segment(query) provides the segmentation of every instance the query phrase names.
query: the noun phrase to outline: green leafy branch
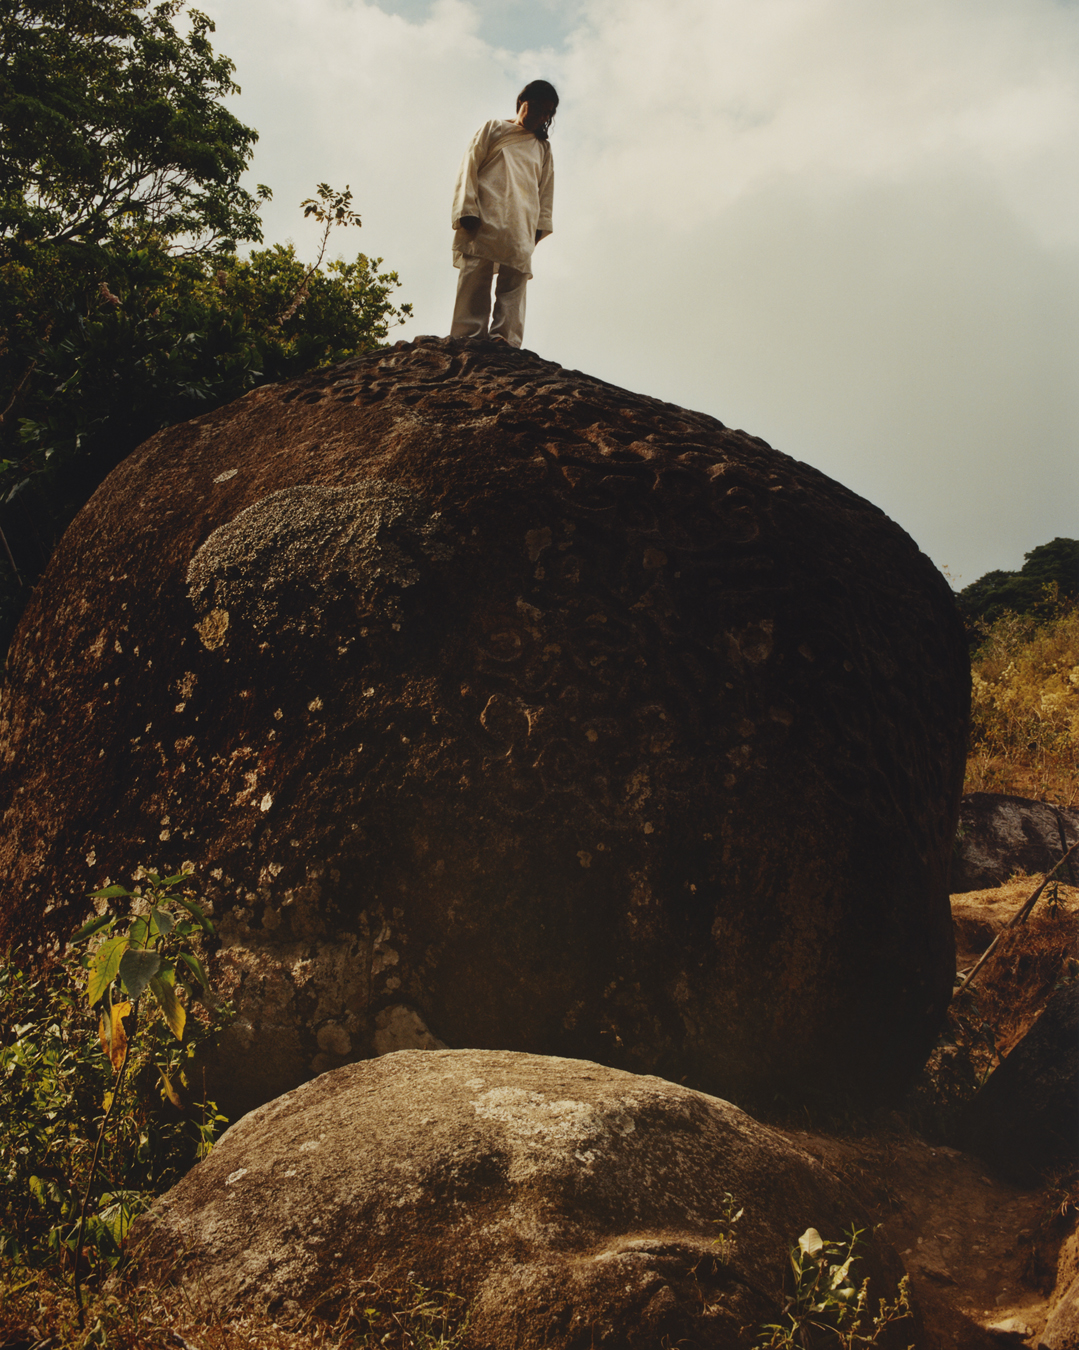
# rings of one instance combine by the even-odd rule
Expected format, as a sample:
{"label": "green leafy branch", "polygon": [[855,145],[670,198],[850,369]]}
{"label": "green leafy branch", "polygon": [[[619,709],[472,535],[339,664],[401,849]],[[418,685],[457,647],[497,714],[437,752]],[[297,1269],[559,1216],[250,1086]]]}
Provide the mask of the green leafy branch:
{"label": "green leafy branch", "polygon": [[784,1309],[782,1322],[764,1325],[753,1350],[806,1350],[810,1347],[839,1347],[844,1350],[878,1345],[886,1326],[911,1316],[907,1275],[901,1278],[894,1301],[879,1299],[876,1314],[869,1307],[869,1278],[857,1285],[851,1275],[852,1266],[861,1259],[854,1253],[862,1231],[852,1226],[845,1243],[826,1241],[815,1228],[807,1228],[789,1254],[795,1288]]}
{"label": "green leafy branch", "polygon": [[[183,892],[191,883],[188,871],[165,877],[149,871],[147,892],[111,885],[92,893],[91,899],[106,901],[112,910],[94,918],[73,934],[73,945],[98,939],[97,946],[82,959],[87,972],[86,995],[92,1011],[97,1014],[99,1041],[116,1077],[98,1134],[81,1205],[75,1248],[74,1292],[82,1326],[83,1308],[81,1296],[82,1248],[93,1183],[108,1125],[121,1095],[133,1037],[137,1031],[139,1002],[148,992],[156,1002],[172,1035],[182,1043],[188,1016],[178,991],[185,987],[190,997],[205,998],[209,993],[208,978],[191,940],[201,933],[214,937],[214,927],[198,904]],[[159,1065],[164,1092],[175,1107],[183,1107],[175,1084]],[[127,913],[114,912],[119,901],[126,902]]]}
{"label": "green leafy branch", "polygon": [[352,195],[348,184],[341,193],[326,183],[320,183],[317,187],[317,197],[305,199],[301,204],[305,218],[312,217],[324,226],[318,254],[314,264],[305,273],[289,305],[278,318],[277,325],[282,326],[292,317],[308,297],[310,280],[318,271],[324,258],[330,234],[334,226],[362,226],[361,216],[351,209]]}

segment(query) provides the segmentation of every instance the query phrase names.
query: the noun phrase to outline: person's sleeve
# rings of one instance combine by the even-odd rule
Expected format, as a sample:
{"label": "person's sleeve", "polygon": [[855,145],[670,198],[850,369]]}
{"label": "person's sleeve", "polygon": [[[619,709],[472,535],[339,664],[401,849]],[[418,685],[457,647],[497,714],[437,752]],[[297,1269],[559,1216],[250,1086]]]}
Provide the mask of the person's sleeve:
{"label": "person's sleeve", "polygon": [[542,168],[539,189],[539,201],[540,207],[537,225],[537,231],[541,238],[553,232],[553,222],[552,218],[554,181],[553,156],[549,148]]}
{"label": "person's sleeve", "polygon": [[479,217],[478,190],[478,171],[486,156],[489,139],[489,132],[492,124],[488,122],[474,135],[462,159],[454,195],[451,224],[453,229],[459,229],[461,217]]}

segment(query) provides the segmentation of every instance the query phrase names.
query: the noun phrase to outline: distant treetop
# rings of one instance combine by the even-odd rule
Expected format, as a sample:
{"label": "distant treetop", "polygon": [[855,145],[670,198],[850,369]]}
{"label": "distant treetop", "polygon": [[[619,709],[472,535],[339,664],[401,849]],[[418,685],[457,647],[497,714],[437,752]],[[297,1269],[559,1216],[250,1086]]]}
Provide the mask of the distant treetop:
{"label": "distant treetop", "polygon": [[1007,610],[1022,614],[1031,613],[1046,597],[1046,589],[1056,583],[1058,598],[1063,600],[1079,598],[1079,540],[1058,537],[1047,543],[1036,547],[1024,555],[1026,560],[1020,571],[993,570],[959,592],[958,601],[967,622],[979,620],[990,624]]}

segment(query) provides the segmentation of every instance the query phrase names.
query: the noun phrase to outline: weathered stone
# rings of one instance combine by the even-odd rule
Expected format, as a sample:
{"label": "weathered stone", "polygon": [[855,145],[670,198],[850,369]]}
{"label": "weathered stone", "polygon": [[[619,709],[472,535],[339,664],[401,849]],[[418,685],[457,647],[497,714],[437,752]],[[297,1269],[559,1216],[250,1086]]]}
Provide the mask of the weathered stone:
{"label": "weathered stone", "polygon": [[1033,1026],[1002,1062],[963,1113],[956,1136],[962,1146],[986,1159],[1003,1175],[1025,1184],[1035,1184],[1050,1170],[1079,1165],[1079,984],[1073,983],[1055,992]]}
{"label": "weathered stone", "polygon": [[623,391],[500,344],[423,339],[247,398],[152,438],[109,478],[64,537],[13,646],[0,721],[0,941],[71,929],[88,890],[146,865],[196,864],[222,934],[213,972],[239,1007],[210,1084],[230,1115],[379,1047],[479,1046],[576,1055],[665,1076],[740,1099],[839,1093],[869,1101],[897,1092],[923,1062],[948,999],[954,967],[946,882],[964,759],[969,667],[950,588],[907,536],[877,509],[819,473],[710,418]]}
{"label": "weathered stone", "polygon": [[1073,1231],[1062,1246],[1058,1262],[1056,1287],[1050,1300],[1050,1309],[1045,1328],[1038,1341],[1038,1350],[1079,1350],[1079,1233]]}
{"label": "weathered stone", "polygon": [[1032,1334],[1032,1328],[1018,1318],[1012,1317],[988,1324],[987,1330],[998,1344],[1018,1346],[1027,1340]]}
{"label": "weathered stone", "polygon": [[[1079,810],[1060,807],[1045,802],[1006,795],[979,792],[963,796],[952,869],[951,890],[955,893],[984,889],[1003,884],[1015,873],[1035,874],[1046,871],[1060,861],[1063,853],[1079,840]],[[1079,864],[1073,855],[1058,874],[1060,881],[1079,886]]]}
{"label": "weathered stone", "polygon": [[1079,1350],[1079,1279],[1077,1279],[1054,1308],[1038,1341],[1038,1350]]}
{"label": "weathered stone", "polygon": [[[808,1226],[837,1241],[853,1223],[862,1230],[852,1274],[870,1280],[870,1304],[895,1297],[903,1267],[839,1178],[727,1102],[665,1082],[580,1061],[483,1051],[409,1052],[338,1069],[259,1109],[228,1130],[210,1156],[154,1205],[132,1234],[142,1279],[176,1279],[193,1305],[217,1310],[302,1307],[340,1281],[372,1279],[389,1288],[414,1281],[464,1296],[471,1310],[469,1344],[495,1350],[692,1345],[704,1350],[744,1349],[761,1323],[779,1320],[790,1288],[789,1251]],[[917,1342],[918,1322],[905,1318],[877,1344],[902,1348]]]}

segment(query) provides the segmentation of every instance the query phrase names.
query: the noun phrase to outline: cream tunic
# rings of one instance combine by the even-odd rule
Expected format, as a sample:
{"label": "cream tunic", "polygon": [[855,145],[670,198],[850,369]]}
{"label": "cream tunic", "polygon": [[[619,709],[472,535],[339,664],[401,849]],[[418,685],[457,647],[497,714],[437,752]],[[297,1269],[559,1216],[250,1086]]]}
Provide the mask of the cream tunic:
{"label": "cream tunic", "polygon": [[[553,164],[549,142],[540,140],[513,121],[498,119],[485,123],[473,138],[463,159],[456,186],[451,223],[454,229],[454,265],[460,268],[464,257],[478,257],[497,262],[531,277],[530,262],[538,231],[542,237],[552,232]],[[460,228],[461,217],[477,216],[482,224],[472,233]]]}

